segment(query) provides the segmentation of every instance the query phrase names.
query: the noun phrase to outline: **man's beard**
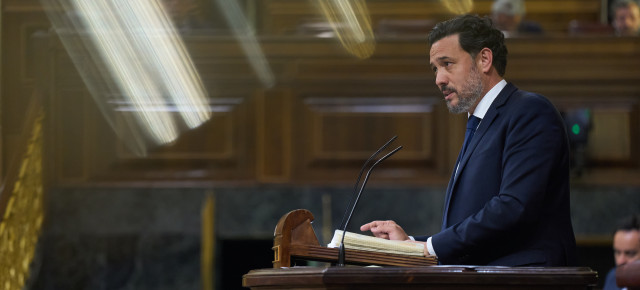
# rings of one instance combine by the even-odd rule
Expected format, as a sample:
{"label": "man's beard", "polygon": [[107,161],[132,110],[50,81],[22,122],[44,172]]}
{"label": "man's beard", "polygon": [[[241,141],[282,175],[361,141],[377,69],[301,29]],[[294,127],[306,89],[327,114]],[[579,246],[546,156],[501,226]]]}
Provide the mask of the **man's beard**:
{"label": "man's beard", "polygon": [[446,101],[449,111],[456,114],[465,112],[469,112],[470,110],[477,102],[482,96],[483,86],[481,76],[476,67],[472,66],[470,71],[471,71],[469,79],[462,87],[459,91],[445,86],[441,88],[441,91],[450,90],[455,91],[458,96],[458,104],[454,106],[449,100]]}

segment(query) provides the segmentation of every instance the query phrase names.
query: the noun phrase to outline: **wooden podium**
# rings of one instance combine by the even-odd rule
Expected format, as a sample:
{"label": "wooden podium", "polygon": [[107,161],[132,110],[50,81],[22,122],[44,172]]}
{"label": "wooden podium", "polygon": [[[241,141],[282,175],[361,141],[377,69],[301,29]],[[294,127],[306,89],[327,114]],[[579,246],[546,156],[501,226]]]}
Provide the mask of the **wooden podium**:
{"label": "wooden podium", "polygon": [[[336,263],[338,256],[338,249],[321,246],[310,223],[315,219],[309,210],[299,209],[285,214],[279,221],[276,227],[274,239],[274,253],[273,268],[290,267],[292,258],[296,258],[313,261],[331,262]],[[422,257],[399,255],[355,250],[346,248],[345,251],[345,260],[346,264],[359,265],[402,266],[406,267],[415,266],[426,266],[438,264],[435,257]]]}
{"label": "wooden podium", "polygon": [[354,265],[377,265],[386,267],[365,267],[357,266],[335,267],[291,267],[291,258],[330,262],[336,262],[339,250],[321,246],[311,226],[314,217],[308,210],[296,210],[288,213],[281,218],[275,230],[273,268],[253,270],[243,276],[243,286],[253,289],[375,289],[550,289],[593,289],[597,283],[597,273],[588,268],[556,267],[545,268],[541,267],[440,266],[435,266],[436,262],[435,257],[412,257],[346,249],[346,263]]}
{"label": "wooden podium", "polygon": [[243,286],[256,290],[265,289],[411,289],[560,289],[566,290],[581,289],[593,289],[597,283],[597,273],[588,268],[578,268],[508,267],[450,266],[412,267],[353,267],[296,267],[290,268],[253,270],[243,276]]}

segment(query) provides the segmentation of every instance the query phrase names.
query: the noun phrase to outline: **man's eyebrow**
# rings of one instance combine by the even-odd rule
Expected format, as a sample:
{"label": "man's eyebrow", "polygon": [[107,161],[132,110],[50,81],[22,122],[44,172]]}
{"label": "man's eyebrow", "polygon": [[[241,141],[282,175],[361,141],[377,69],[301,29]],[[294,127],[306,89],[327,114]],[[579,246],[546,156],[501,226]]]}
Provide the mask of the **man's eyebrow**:
{"label": "man's eyebrow", "polygon": [[[447,56],[443,56],[436,58],[435,61],[436,62],[440,62],[451,59],[451,57]],[[429,63],[431,64],[435,63],[432,61]]]}
{"label": "man's eyebrow", "polygon": [[[444,61],[449,60],[452,58],[448,56],[442,56],[437,58],[436,57],[435,63],[443,62]],[[430,61],[430,63],[429,63],[431,67],[434,67],[435,66],[434,61]]]}

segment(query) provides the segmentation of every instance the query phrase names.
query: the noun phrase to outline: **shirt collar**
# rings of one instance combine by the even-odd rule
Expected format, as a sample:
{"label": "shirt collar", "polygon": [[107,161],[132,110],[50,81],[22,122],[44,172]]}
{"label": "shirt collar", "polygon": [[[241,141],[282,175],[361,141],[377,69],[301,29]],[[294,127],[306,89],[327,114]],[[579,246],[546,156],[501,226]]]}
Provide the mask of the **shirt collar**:
{"label": "shirt collar", "polygon": [[473,115],[479,118],[483,119],[491,105],[498,95],[507,84],[507,83],[504,79],[499,82],[490,90],[487,93],[481,100],[476,107]]}

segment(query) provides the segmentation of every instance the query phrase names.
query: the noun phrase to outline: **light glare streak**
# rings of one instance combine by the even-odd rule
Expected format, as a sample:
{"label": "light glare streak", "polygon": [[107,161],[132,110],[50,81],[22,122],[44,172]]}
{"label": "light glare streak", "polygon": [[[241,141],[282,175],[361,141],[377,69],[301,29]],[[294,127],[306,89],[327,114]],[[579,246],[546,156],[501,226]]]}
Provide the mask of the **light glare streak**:
{"label": "light glare streak", "polygon": [[[182,129],[193,129],[210,119],[212,112],[207,93],[182,41],[163,5],[157,0],[41,0],[53,25],[84,81],[105,118],[126,145],[137,155],[145,155],[148,147],[170,143],[176,140]],[[113,106],[114,102],[127,104],[130,109],[123,111]],[[157,109],[168,106],[174,109],[169,110]]]}
{"label": "light glare streak", "polygon": [[334,32],[345,49],[352,54],[360,58],[367,58],[371,56],[375,49],[375,40],[367,7],[364,0],[318,0],[322,13],[330,24]]}
{"label": "light glare streak", "polygon": [[453,13],[458,15],[470,13],[473,9],[474,5],[473,0],[440,0],[443,5],[444,5],[446,9]]}
{"label": "light glare streak", "polygon": [[160,80],[159,85],[163,85],[168,92],[170,97],[179,109],[180,114],[189,128],[195,128],[210,118],[204,90],[199,77],[189,57],[183,44],[174,28],[170,23],[168,18],[161,5],[155,1],[141,1],[117,0],[117,6],[130,8],[120,10],[130,13],[123,18],[133,35],[132,40],[137,46],[139,51],[148,52],[141,55],[154,68],[151,72],[156,72]]}
{"label": "light glare streak", "polygon": [[122,25],[107,2],[103,0],[77,0],[73,2],[75,8],[85,17],[81,18],[84,23],[93,33],[92,38],[100,49],[99,52],[103,57],[117,84],[123,92],[127,96],[138,111],[136,115],[143,125],[149,129],[150,136],[157,142],[162,144],[171,142],[177,138],[177,130],[175,124],[169,115],[164,112],[146,110],[146,106],[163,102],[160,91],[151,78],[145,71],[132,44],[122,32],[127,30]]}
{"label": "light glare streak", "polygon": [[258,76],[263,85],[267,87],[272,87],[275,83],[275,78],[262,51],[255,35],[255,31],[249,26],[249,22],[243,12],[241,8],[236,0],[217,0],[216,2],[223,13],[227,22],[233,31],[235,36],[249,60],[250,64]]}

